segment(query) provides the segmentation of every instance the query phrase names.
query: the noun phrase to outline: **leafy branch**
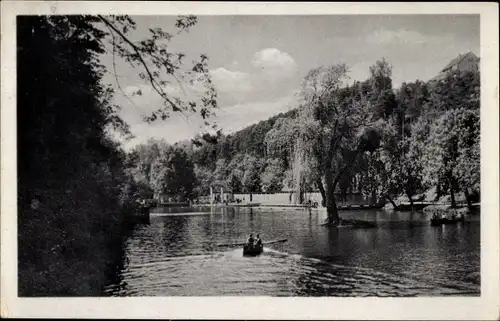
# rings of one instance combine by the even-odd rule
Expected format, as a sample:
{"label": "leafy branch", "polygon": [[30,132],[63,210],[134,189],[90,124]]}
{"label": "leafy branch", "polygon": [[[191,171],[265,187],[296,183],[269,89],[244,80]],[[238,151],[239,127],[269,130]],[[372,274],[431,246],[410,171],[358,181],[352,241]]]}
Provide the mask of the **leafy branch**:
{"label": "leafy branch", "polygon": [[[149,124],[159,118],[164,120],[170,116],[170,111],[181,113],[187,118],[186,112],[197,112],[204,120],[206,126],[210,125],[208,118],[215,115],[214,111],[217,107],[217,95],[209,74],[208,65],[208,57],[201,53],[199,61],[194,61],[191,68],[183,68],[184,53],[174,53],[170,51],[169,44],[174,35],[163,31],[159,28],[149,29],[151,36],[145,40],[137,42],[132,41],[129,33],[136,28],[135,22],[127,16],[107,16],[97,15],[98,19],[107,27],[112,37],[113,55],[118,54],[134,67],[140,66],[144,71],[139,73],[139,77],[145,81],[162,99],[165,107],[153,111],[151,115],[144,118]],[[180,16],[175,25],[179,29],[178,33],[185,31],[196,24],[197,20],[195,16]],[[169,77],[178,84],[172,90],[180,89],[186,98],[182,99],[168,92],[166,87],[171,84]],[[200,98],[201,104],[194,100],[190,100],[182,84],[189,83],[193,90],[193,96]],[[141,95],[142,91],[138,90],[135,94]],[[216,123],[211,128],[217,128]],[[116,68],[114,64],[115,72],[116,77]]]}

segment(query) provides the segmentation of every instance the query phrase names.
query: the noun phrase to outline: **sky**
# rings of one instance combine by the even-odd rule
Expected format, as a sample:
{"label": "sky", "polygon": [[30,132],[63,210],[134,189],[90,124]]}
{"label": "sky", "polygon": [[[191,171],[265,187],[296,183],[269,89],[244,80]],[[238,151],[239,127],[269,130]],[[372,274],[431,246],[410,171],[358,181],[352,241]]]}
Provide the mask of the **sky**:
{"label": "sky", "polygon": [[[201,53],[208,55],[210,73],[218,93],[219,108],[215,120],[226,134],[237,131],[245,127],[297,106],[301,81],[309,70],[316,67],[344,63],[349,67],[351,80],[366,80],[369,75],[369,66],[384,57],[392,66],[393,86],[397,88],[401,83],[414,81],[418,79],[426,81],[435,76],[447,63],[460,54],[470,51],[479,56],[480,38],[479,15],[331,15],[327,16],[199,16],[197,24],[186,33],[175,35],[170,45],[172,51],[185,53],[188,59],[197,58]],[[172,115],[168,120],[146,124],[141,117],[162,106],[161,99],[137,75],[139,71],[116,58],[116,78],[112,62],[112,56],[109,52],[100,59],[109,71],[104,80],[116,88],[115,103],[121,106],[120,116],[129,124],[135,137],[123,145],[128,148],[152,138],[162,138],[171,143],[192,138],[200,129],[201,120],[194,115]],[[137,22],[137,30],[130,36],[134,40],[144,39],[148,34],[148,28],[160,27],[165,31],[175,31],[175,16],[131,16]],[[142,96],[131,96],[138,89],[142,89]]]}

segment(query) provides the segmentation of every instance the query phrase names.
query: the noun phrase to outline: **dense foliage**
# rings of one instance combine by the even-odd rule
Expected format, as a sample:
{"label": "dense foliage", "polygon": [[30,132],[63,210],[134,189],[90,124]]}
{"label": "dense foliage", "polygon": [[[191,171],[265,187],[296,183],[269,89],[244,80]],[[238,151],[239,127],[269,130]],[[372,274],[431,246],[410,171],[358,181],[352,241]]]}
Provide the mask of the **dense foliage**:
{"label": "dense foliage", "polygon": [[[329,209],[331,224],[339,221],[334,193],[344,195],[350,192],[361,192],[374,203],[389,201],[396,207],[395,199],[403,196],[411,203],[422,198],[423,193],[435,187],[439,196],[450,194],[452,205],[456,207],[455,194],[462,191],[470,207],[479,194],[479,73],[475,71],[453,72],[441,81],[403,83],[399,89],[392,88],[391,67],[383,58],[370,68],[370,76],[366,81],[349,84],[347,66],[341,65],[312,69],[304,80],[300,108],[287,113],[278,115],[227,136],[222,135],[215,141],[201,146],[184,143],[184,147],[194,164],[197,182],[194,195],[208,195],[210,185],[217,191],[221,187],[233,193],[278,192],[284,190],[294,190],[299,184],[302,191],[319,191],[323,196],[323,204]],[[300,163],[300,175],[293,169]]]}
{"label": "dense foliage", "polygon": [[[148,121],[169,116],[169,112],[195,111],[207,120],[216,104],[214,92],[207,71],[207,57],[203,56],[188,72],[183,71],[181,57],[170,54],[158,40],[168,40],[172,36],[158,29],[151,30],[151,37],[139,42],[131,42],[127,36],[135,26],[134,21],[127,16],[19,16],[17,22],[17,135],[18,158],[18,268],[19,296],[46,295],[98,295],[107,278],[106,269],[116,263],[114,256],[118,253],[129,215],[135,210],[134,197],[147,194],[157,186],[138,174],[133,157],[126,154],[108,133],[111,129],[128,135],[128,126],[116,115],[119,107],[112,104],[113,90],[102,84],[102,77],[108,71],[99,63],[100,56],[107,48],[106,42],[110,43],[115,56],[125,58],[162,97],[166,104],[148,116]],[[190,77],[197,79],[206,89],[200,102],[185,101],[166,95],[162,89],[170,77],[189,81]],[[174,172],[164,171],[164,176],[180,179],[176,164],[185,162],[181,152],[180,160],[170,156],[161,164],[173,164]],[[182,32],[196,23],[196,17],[178,17],[177,26]],[[139,172],[142,176],[159,164],[151,164]],[[183,175],[189,175],[188,171],[181,170]]]}

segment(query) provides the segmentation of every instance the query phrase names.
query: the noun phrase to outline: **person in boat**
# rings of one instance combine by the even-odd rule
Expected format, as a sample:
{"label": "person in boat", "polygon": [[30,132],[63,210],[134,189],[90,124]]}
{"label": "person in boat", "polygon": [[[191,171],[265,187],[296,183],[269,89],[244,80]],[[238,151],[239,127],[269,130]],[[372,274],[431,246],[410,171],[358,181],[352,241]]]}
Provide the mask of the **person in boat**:
{"label": "person in boat", "polygon": [[247,244],[253,246],[255,241],[254,237],[253,239],[253,234],[250,234],[248,239],[247,240]]}
{"label": "person in boat", "polygon": [[260,234],[258,234],[256,235],[255,244],[256,246],[260,246],[262,245],[262,241],[260,237]]}

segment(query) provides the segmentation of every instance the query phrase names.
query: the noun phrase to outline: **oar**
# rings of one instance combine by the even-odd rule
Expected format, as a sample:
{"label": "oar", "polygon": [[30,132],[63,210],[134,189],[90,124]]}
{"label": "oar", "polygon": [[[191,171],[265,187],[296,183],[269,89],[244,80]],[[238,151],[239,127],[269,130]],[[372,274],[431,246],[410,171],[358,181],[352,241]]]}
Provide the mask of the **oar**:
{"label": "oar", "polygon": [[275,239],[277,240],[266,241],[268,242],[263,242],[263,244],[269,244],[278,243],[285,242],[288,240],[286,239]]}
{"label": "oar", "polygon": [[233,246],[241,246],[246,244],[246,242],[242,243],[237,243],[223,244],[219,244],[216,246],[221,247],[228,246],[226,247]]}
{"label": "oar", "polygon": [[[228,246],[226,247],[233,246],[242,246],[248,243],[244,242],[241,242],[243,243],[237,243],[223,244],[219,244],[216,246],[221,247]],[[271,244],[285,242],[288,240],[286,239],[276,239],[278,240],[273,240],[265,242],[263,242],[264,245],[269,244]]]}

